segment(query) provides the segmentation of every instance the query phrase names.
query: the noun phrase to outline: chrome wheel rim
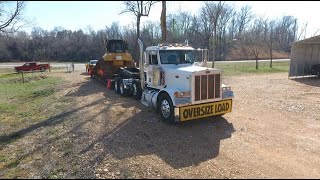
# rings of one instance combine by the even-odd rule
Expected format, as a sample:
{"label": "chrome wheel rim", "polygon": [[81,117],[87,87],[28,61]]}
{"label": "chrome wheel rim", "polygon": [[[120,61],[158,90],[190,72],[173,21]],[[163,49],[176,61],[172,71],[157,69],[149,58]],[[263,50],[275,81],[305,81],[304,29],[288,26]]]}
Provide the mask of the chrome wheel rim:
{"label": "chrome wheel rim", "polygon": [[168,118],[170,114],[170,106],[168,101],[167,100],[163,100],[161,104],[161,109],[162,115],[166,118]]}
{"label": "chrome wheel rim", "polygon": [[133,94],[134,96],[137,95],[137,88],[136,84],[133,84]]}

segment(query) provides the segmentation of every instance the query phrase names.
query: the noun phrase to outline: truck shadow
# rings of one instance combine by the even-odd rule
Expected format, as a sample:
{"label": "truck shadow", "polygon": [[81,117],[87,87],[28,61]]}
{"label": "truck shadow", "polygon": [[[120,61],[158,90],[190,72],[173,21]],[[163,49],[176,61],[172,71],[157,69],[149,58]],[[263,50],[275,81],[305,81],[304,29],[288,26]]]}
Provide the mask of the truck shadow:
{"label": "truck shadow", "polygon": [[[123,97],[119,95],[113,90],[107,89],[106,85],[94,79],[89,78],[91,77],[86,77],[87,81],[77,85],[75,86],[79,86],[75,91],[71,92],[70,92],[65,96],[76,97],[81,97],[93,95],[98,93],[102,93],[106,100],[111,100],[113,105],[120,105],[123,107],[128,108],[136,105],[137,104],[141,104],[137,101],[134,101],[132,97]],[[130,99],[129,101],[127,100]]]}
{"label": "truck shadow", "polygon": [[[98,93],[107,93],[107,88],[107,87],[105,84],[101,83],[94,79],[93,79],[89,76],[84,78],[87,80],[75,86],[79,86],[76,91],[71,92],[67,94],[67,96],[76,97],[92,95]],[[110,91],[108,91],[108,92],[112,92]]]}
{"label": "truck shadow", "polygon": [[81,153],[86,153],[97,143],[102,144],[104,152],[98,155],[94,155],[90,166],[100,164],[107,154],[111,154],[118,159],[122,160],[127,158],[148,155],[155,155],[162,159],[165,163],[169,164],[172,168],[177,169],[191,166],[195,166],[202,162],[215,158],[219,155],[220,145],[220,141],[231,137],[232,133],[235,131],[232,123],[227,122],[226,118],[220,117],[213,117],[200,120],[196,120],[177,125],[169,125],[161,122],[159,117],[153,112],[139,105],[140,112],[137,113],[120,124],[110,132],[106,133],[91,144],[87,148],[83,149]]}

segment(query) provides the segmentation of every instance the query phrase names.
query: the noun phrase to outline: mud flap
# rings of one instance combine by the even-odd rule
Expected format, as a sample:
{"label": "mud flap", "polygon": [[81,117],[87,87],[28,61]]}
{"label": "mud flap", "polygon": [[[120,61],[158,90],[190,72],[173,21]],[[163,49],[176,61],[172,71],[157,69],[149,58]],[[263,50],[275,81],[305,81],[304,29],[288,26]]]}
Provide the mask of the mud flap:
{"label": "mud flap", "polygon": [[179,111],[179,107],[174,107],[174,122],[180,122],[180,116]]}

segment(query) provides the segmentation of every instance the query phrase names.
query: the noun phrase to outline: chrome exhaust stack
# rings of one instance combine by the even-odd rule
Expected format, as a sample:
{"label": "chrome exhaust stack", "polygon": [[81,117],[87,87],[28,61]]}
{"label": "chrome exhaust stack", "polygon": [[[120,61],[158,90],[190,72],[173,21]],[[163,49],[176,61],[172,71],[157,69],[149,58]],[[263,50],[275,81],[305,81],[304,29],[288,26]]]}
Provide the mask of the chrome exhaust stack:
{"label": "chrome exhaust stack", "polygon": [[144,63],[143,58],[144,60],[143,54],[144,56],[143,49],[143,45],[142,41],[138,38],[137,42],[138,42],[140,50],[140,59],[139,64],[140,74],[140,78],[141,86],[142,90],[144,90],[145,84],[144,69]]}

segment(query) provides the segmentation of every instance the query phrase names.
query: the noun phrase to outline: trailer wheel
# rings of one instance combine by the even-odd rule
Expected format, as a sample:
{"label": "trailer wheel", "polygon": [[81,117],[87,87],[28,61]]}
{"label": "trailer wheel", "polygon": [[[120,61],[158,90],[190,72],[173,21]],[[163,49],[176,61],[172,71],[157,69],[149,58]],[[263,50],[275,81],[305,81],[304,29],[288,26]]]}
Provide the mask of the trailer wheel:
{"label": "trailer wheel", "polygon": [[134,81],[132,86],[133,90],[132,95],[133,93],[133,95],[136,100],[140,100],[142,95],[142,91],[140,83],[140,81]]}
{"label": "trailer wheel", "polygon": [[117,82],[119,82],[119,87],[120,95],[123,96],[128,96],[129,93],[127,89],[124,88],[123,80],[121,79]]}
{"label": "trailer wheel", "polygon": [[159,102],[159,108],[158,108],[160,112],[161,117],[164,122],[169,124],[173,124],[174,122],[174,109],[172,101],[170,97],[166,94],[162,94],[160,97]]}
{"label": "trailer wheel", "polygon": [[114,84],[114,88],[117,94],[121,94],[120,93],[119,81],[122,79],[118,77],[116,79],[115,77]]}

